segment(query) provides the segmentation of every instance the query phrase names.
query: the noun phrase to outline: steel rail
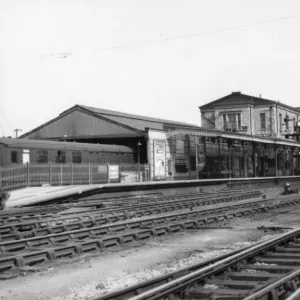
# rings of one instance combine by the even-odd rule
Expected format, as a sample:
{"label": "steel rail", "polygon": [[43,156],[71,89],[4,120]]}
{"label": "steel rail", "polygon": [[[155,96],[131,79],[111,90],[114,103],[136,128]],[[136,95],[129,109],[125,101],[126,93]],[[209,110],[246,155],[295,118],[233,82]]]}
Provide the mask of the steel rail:
{"label": "steel rail", "polygon": [[[222,195],[223,196],[218,196],[210,195],[209,197],[200,195],[200,196],[187,197],[177,198],[173,198],[170,200],[165,201],[165,199],[164,198],[157,200],[156,201],[152,203],[134,204],[129,205],[128,208],[140,208],[152,206],[166,205],[172,203],[172,204],[177,203],[182,203],[194,201],[199,201],[208,200],[212,201],[215,199],[227,199]],[[253,192],[242,192],[234,194],[228,195],[227,194],[227,198],[233,199],[234,198],[241,199],[249,197],[249,195],[253,197],[261,195],[261,191],[257,191]],[[101,208],[102,213],[103,212],[107,212],[111,213],[116,212],[120,212],[125,211],[123,210],[127,208],[127,205],[126,207],[116,208]],[[60,215],[65,215],[65,213],[61,211]],[[74,206],[77,208],[82,206]]]}
{"label": "steel rail", "polygon": [[[143,196],[149,194],[139,195],[135,195],[115,197],[96,198],[92,196],[92,198],[82,196],[84,197],[77,199],[72,199],[58,200],[57,203],[59,204],[63,204],[74,203],[74,204],[87,201],[102,201],[122,203],[127,201],[128,202],[144,202],[151,201],[154,199],[161,199],[161,198],[173,200],[171,199],[174,197],[178,198],[199,195],[200,192],[193,192],[191,193],[186,193],[170,195],[166,195],[160,194],[158,198],[158,196],[151,196],[147,197]],[[237,192],[241,192],[241,190],[239,189],[229,189],[231,190],[226,190],[214,192],[205,192],[201,191],[201,195],[207,196],[208,195],[213,195],[215,196],[219,194],[229,194]],[[242,191],[252,191],[255,189],[245,189]],[[41,205],[45,206],[45,202],[41,203],[37,206],[38,208],[40,204]],[[35,207],[32,205],[28,205],[28,207]],[[48,206],[47,203],[46,206]]]}
{"label": "steel rail", "polygon": [[[108,205],[118,206],[119,205],[122,207],[129,205],[136,204],[143,205],[141,204],[148,205],[152,203],[156,203],[162,201],[162,200],[166,202],[166,201],[170,202],[171,201],[182,200],[197,197],[195,198],[221,197],[228,196],[241,195],[241,193],[245,194],[249,193],[253,193],[253,190],[242,190],[244,191],[238,190],[240,191],[229,192],[217,194],[213,193],[204,193],[198,194],[200,193],[174,195],[170,196],[165,196],[158,198],[154,198],[148,199],[145,201],[144,199],[140,199],[137,201],[134,199],[131,200],[126,202],[122,201],[123,202],[114,203],[106,201],[105,204]],[[87,203],[81,203],[77,204],[75,203],[74,207],[82,207],[91,206],[95,205],[95,206],[99,205],[99,201],[98,200],[95,200],[91,201],[87,201]],[[255,191],[260,193],[258,190]]]}
{"label": "steel rail", "polygon": [[[184,288],[188,288],[197,285],[197,282],[203,281],[208,277],[221,272],[227,270],[231,268],[239,262],[246,260],[259,254],[282,243],[289,241],[300,235],[300,229],[298,228],[289,232],[273,238],[265,242],[263,242],[259,245],[256,245],[246,250],[217,262],[211,265],[191,273],[183,276],[170,282],[145,292],[137,296],[130,298],[133,300],[145,300],[168,299],[175,297],[170,295],[181,293],[188,295]],[[231,297],[230,299],[236,299]],[[238,298],[242,300],[242,297]]]}
{"label": "steel rail", "polygon": [[279,295],[281,300],[287,299],[292,300],[300,300],[300,288],[299,290],[300,282],[300,269],[297,270],[278,280],[274,282],[260,290],[259,290],[251,295],[243,299],[246,300],[253,300],[274,299],[279,299]]}
{"label": "steel rail", "polygon": [[296,290],[285,299],[287,300],[299,300],[300,298],[300,290],[299,285],[297,290]]}

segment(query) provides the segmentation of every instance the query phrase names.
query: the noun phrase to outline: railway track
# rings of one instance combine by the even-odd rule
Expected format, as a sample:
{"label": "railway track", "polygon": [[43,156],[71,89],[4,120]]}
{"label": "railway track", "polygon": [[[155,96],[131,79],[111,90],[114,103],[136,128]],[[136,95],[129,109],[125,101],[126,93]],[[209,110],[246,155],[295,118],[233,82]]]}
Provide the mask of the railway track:
{"label": "railway track", "polygon": [[[233,201],[243,199],[252,198],[261,194],[258,192],[252,192],[254,193],[249,193],[227,197],[211,198],[195,198],[157,203],[156,205],[146,205],[138,206],[134,205],[124,211],[124,209],[97,210],[95,211],[87,210],[79,212],[64,213],[57,215],[49,215],[30,217],[29,218],[7,219],[3,221],[4,225],[0,226],[0,240],[3,240],[2,235],[34,230],[34,229],[55,226],[72,223],[76,223],[78,228],[81,227],[90,226],[91,222],[94,222],[94,225],[100,225],[127,219],[134,217],[140,217],[160,213],[173,211],[207,205]],[[71,226],[76,226],[75,224]]]}
{"label": "railway track", "polygon": [[[165,195],[161,193],[153,193],[142,195],[132,195],[110,196],[100,197],[97,195],[89,196],[85,196],[87,197],[81,196],[80,198],[72,199],[61,199],[57,200],[55,199],[40,203],[34,205],[30,204],[26,207],[52,206],[59,204],[78,204],[92,202],[98,203],[100,202],[113,203],[114,205],[128,202],[132,203],[135,202],[139,203],[144,202],[150,202],[154,199],[168,199],[172,200],[175,196],[177,199],[182,198],[186,198],[190,196],[192,197],[196,195],[211,195],[217,196],[220,195],[225,195],[239,193],[242,191],[239,189],[221,190],[214,192],[204,192],[200,189],[199,193],[192,192],[194,193],[181,193],[170,195]],[[244,192],[254,190],[249,188],[243,190]]]}
{"label": "railway track", "polygon": [[[255,189],[249,189],[247,190],[227,190],[219,192],[203,192],[193,193],[169,195],[162,195],[154,197],[134,197],[131,199],[126,198],[126,200],[117,198],[115,199],[105,199],[103,203],[107,206],[122,206],[136,204],[149,204],[152,202],[169,201],[192,198],[196,196],[199,197],[210,197],[231,196],[243,194],[248,193],[252,193],[259,190]],[[72,205],[81,206],[90,206],[99,204],[103,198],[101,199],[79,199],[73,202]]]}
{"label": "railway track", "polygon": [[[84,215],[89,216],[92,214],[103,216],[104,214],[108,215],[126,211],[130,212],[149,207],[150,205],[143,204],[139,206],[134,204],[126,208],[101,208],[101,210],[94,208],[95,209],[87,208],[82,208],[78,211],[71,211],[70,213],[71,206],[68,207],[56,208],[56,213],[46,214],[42,214],[33,212],[29,212],[28,216],[26,211],[22,212],[6,211],[0,213],[0,225],[21,223],[26,222],[33,222],[41,220],[44,221],[48,221],[60,219],[66,219],[70,216],[77,216]],[[206,204],[221,202],[225,202],[231,200],[244,199],[259,196],[261,192],[257,191],[245,191],[247,192],[234,194],[224,197],[215,197],[211,196],[209,197],[197,196],[190,197],[185,199],[180,197],[179,199],[175,198],[171,199],[167,201],[158,200],[152,205],[161,206],[166,205],[170,203],[174,204],[177,203],[188,203],[185,201],[189,201],[193,205],[197,205],[203,202],[203,205]]]}
{"label": "railway track", "polygon": [[[37,237],[52,234],[58,234],[68,232],[80,231],[83,236],[89,232],[93,231],[93,234],[98,231],[98,235],[104,235],[113,232],[125,231],[128,229],[137,228],[141,228],[155,224],[168,223],[176,222],[182,220],[190,220],[202,218],[204,216],[210,216],[209,222],[214,222],[214,215],[245,208],[257,207],[263,204],[274,201],[274,199],[267,199],[263,200],[249,200],[245,202],[240,201],[235,203],[219,205],[217,208],[214,204],[196,211],[180,212],[172,212],[163,216],[156,216],[147,218],[132,220],[126,220],[122,222],[111,223],[103,225],[103,218],[77,223],[72,223],[49,227],[45,227],[34,229],[28,232],[15,233],[11,234],[2,234],[1,237],[2,242],[23,239],[27,237]],[[288,205],[291,202],[285,202],[284,205]],[[167,212],[163,210],[158,212]]]}
{"label": "railway track", "polygon": [[299,299],[300,275],[300,228],[293,230],[252,246],[242,251],[233,253],[225,257],[213,260],[205,263],[154,279],[119,291],[95,298],[92,300],[125,299],[140,300],[173,299],[199,299],[203,300],[207,299],[256,300],[275,299],[280,300],[287,299],[292,300]]}
{"label": "railway track", "polygon": [[[58,233],[68,232],[82,229],[83,231],[100,230],[102,235],[107,234],[110,232],[123,231],[130,227],[138,228],[142,227],[146,224],[150,225],[165,222],[167,217],[169,223],[172,222],[183,219],[193,219],[208,215],[212,216],[213,215],[235,210],[246,207],[254,207],[269,202],[271,202],[275,199],[267,199],[269,200],[241,202],[234,204],[221,205],[217,207],[211,206],[192,212],[181,212],[170,213],[164,216],[158,216],[131,221],[126,219],[122,222],[117,222],[120,216],[116,216],[115,219],[111,218],[103,218],[78,222],[64,224],[60,225],[44,227],[33,229],[31,231],[17,232],[12,231],[8,234],[2,234],[0,237],[0,241],[4,241],[19,240],[28,237],[35,237]],[[155,210],[151,212],[154,214],[161,213],[167,213],[167,210]],[[4,228],[12,230],[15,226],[10,227]],[[147,210],[145,215],[149,216],[149,210]],[[139,212],[142,217],[144,212]],[[110,223],[115,220],[115,225]]]}
{"label": "railway track", "polygon": [[[200,263],[166,274],[159,276],[143,282],[138,283],[134,285],[103,295],[93,298],[93,300],[126,300],[131,298],[144,292],[155,288],[171,281],[198,270],[224,259],[241,252],[248,249],[253,246],[248,246],[216,257]],[[262,242],[256,243],[258,244]]]}
{"label": "railway track", "polygon": [[[0,273],[5,274],[13,270],[17,270],[26,266],[37,265],[47,261],[76,255],[93,251],[103,251],[112,247],[150,238],[153,236],[159,236],[188,229],[199,228],[215,222],[231,219],[235,217],[247,216],[258,213],[299,204],[300,199],[292,199],[281,203],[265,205],[269,200],[253,200],[248,203],[243,203],[231,205],[224,205],[220,208],[214,207],[213,215],[209,215],[203,214],[203,211],[197,212],[182,213],[170,216],[150,218],[146,220],[132,221],[89,228],[42,236],[0,243]],[[264,207],[257,206],[258,203],[265,203]],[[236,210],[232,211],[234,205]]]}

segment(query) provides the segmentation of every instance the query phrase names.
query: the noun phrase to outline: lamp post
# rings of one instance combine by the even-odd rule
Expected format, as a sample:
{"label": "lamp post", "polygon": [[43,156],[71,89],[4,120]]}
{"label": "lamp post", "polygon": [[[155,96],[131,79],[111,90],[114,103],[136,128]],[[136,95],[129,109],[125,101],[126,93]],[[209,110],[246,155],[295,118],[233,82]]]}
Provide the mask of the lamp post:
{"label": "lamp post", "polygon": [[229,148],[229,158],[228,156],[229,162],[229,178],[232,178],[233,165],[232,160],[232,151],[236,150],[235,149],[235,146],[234,145],[230,145]]}
{"label": "lamp post", "polygon": [[196,149],[195,147],[196,153],[196,179],[199,180],[199,176],[198,163],[199,165],[198,158],[198,148],[199,144],[197,143],[195,143],[195,145]]}
{"label": "lamp post", "polygon": [[140,178],[141,180],[140,175],[140,147],[142,144],[141,145],[140,140],[137,145],[138,147],[137,148],[138,152],[137,150],[138,158],[138,180],[140,183]]}
{"label": "lamp post", "polygon": [[276,150],[275,148],[275,165],[276,171],[275,169],[276,173],[276,177],[278,177],[278,152],[282,150],[281,148],[277,148]]}

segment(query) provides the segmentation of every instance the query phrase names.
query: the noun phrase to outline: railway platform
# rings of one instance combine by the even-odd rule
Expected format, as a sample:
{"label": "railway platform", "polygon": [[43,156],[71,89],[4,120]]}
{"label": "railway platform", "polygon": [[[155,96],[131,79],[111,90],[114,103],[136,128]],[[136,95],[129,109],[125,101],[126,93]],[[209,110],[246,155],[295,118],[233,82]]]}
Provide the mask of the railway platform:
{"label": "railway platform", "polygon": [[284,182],[288,181],[292,183],[292,185],[300,185],[300,176],[283,176],[285,177],[251,178],[238,178],[216,179],[194,180],[168,181],[155,181],[128,183],[91,184],[90,185],[58,186],[30,187],[18,190],[11,191],[11,196],[7,204],[7,208],[11,208],[29,205],[32,205],[56,199],[75,199],[83,197],[91,197],[96,194],[98,198],[102,195],[106,197],[109,193],[113,196],[130,195],[136,195],[142,192],[144,194],[156,192],[163,194],[175,194],[184,191],[197,192],[202,190],[204,192],[211,192],[228,187],[238,188],[265,187],[277,185],[283,188]]}
{"label": "railway platform", "polygon": [[70,195],[79,194],[99,187],[99,185],[79,185],[75,186],[55,186],[33,187],[29,187],[17,190],[11,191],[10,192],[11,195],[9,200],[7,203],[7,207],[10,208],[26,205],[38,203],[52,199],[66,197]]}

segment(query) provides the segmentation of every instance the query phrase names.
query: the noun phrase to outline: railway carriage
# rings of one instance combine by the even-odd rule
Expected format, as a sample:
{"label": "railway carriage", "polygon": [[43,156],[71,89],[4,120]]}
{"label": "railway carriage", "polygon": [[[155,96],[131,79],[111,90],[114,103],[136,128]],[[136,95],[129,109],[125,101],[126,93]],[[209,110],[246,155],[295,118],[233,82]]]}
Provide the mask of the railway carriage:
{"label": "railway carriage", "polygon": [[97,163],[99,164],[104,163],[119,164],[134,163],[134,152],[131,148],[126,146],[112,145],[94,144],[70,142],[64,142],[41,140],[22,139],[0,138],[0,167],[8,166],[16,164],[34,163],[35,164],[57,163],[61,164],[66,163]]}

